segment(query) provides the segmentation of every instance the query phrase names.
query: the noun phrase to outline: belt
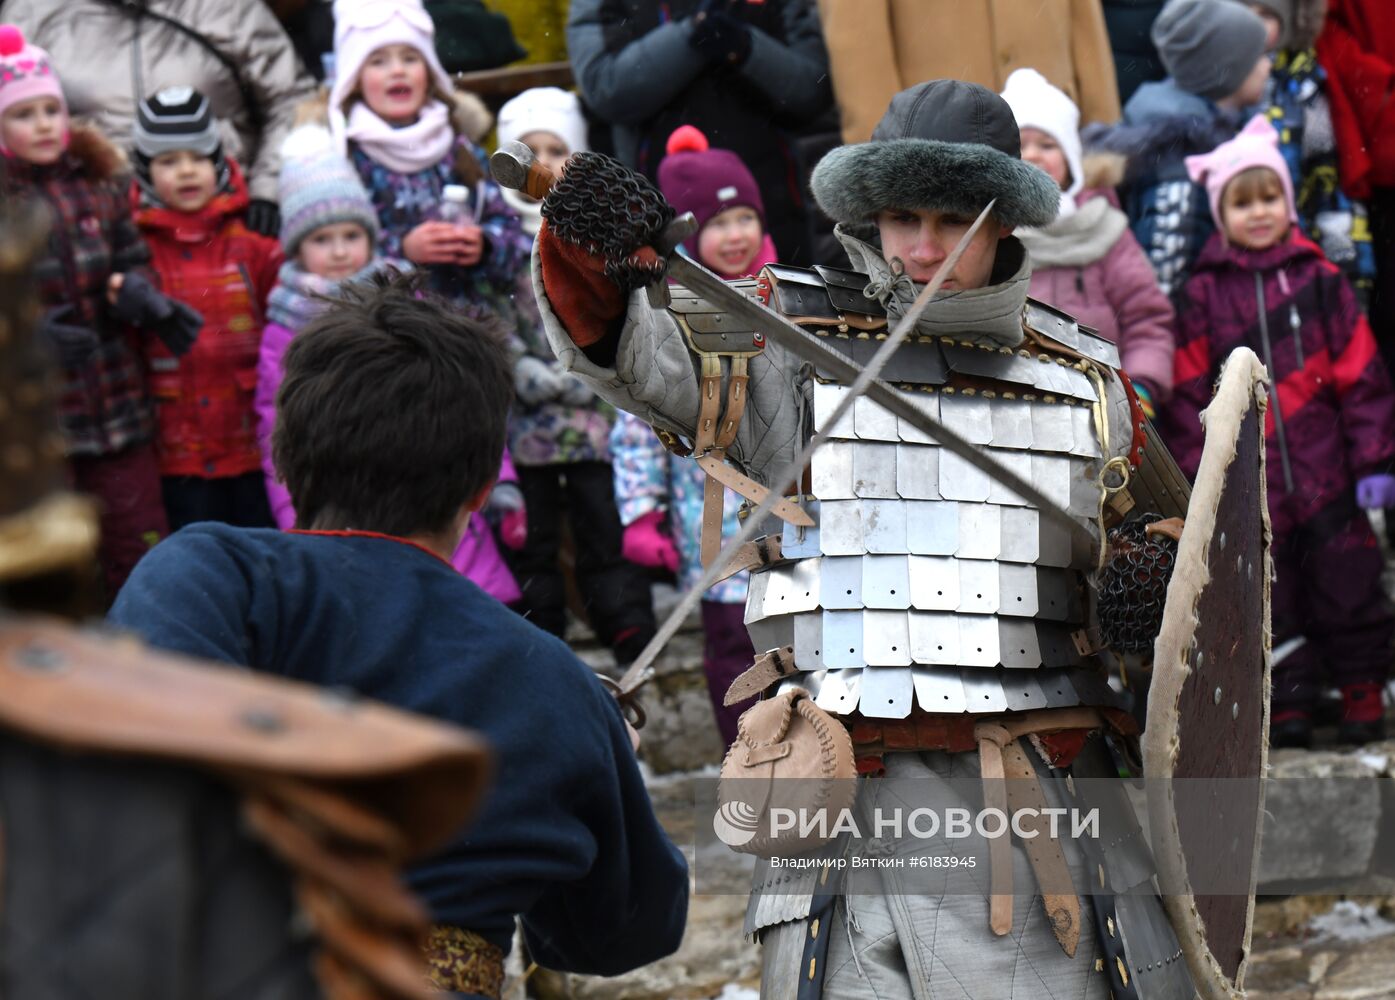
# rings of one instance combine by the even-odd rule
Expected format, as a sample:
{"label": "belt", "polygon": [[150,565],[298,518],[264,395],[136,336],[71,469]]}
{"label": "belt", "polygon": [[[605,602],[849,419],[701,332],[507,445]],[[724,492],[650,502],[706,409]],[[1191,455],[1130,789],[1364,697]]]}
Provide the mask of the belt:
{"label": "belt", "polygon": [[[1107,726],[1126,733],[1137,727],[1130,716],[1117,710],[1079,707],[979,716],[917,712],[905,720],[883,721],[853,721],[851,731],[860,774],[880,774],[883,753],[937,750],[979,753],[985,808],[995,808],[1011,818],[1024,809],[1018,827],[1035,831],[1036,837],[1023,838],[1023,844],[1042,893],[1044,907],[1055,936],[1067,955],[1073,958],[1080,936],[1080,902],[1077,893],[1048,892],[1046,887],[1071,886],[1070,872],[1060,842],[1050,837],[1046,803],[1034,766],[1018,740],[1027,735],[1052,767],[1068,767],[1091,733]],[[990,839],[990,929],[1001,937],[1012,929],[1012,843],[1010,833]]]}
{"label": "belt", "polygon": [[426,954],[430,981],[433,986],[452,992],[481,995],[498,999],[501,995],[505,975],[503,950],[472,931],[449,925],[433,925],[427,939]]}

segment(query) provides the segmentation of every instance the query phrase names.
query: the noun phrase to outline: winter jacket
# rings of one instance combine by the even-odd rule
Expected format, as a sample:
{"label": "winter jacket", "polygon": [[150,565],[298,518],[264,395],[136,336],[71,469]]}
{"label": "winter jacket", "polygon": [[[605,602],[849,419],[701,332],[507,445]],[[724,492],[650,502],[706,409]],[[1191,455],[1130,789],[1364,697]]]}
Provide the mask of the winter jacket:
{"label": "winter jacket", "polygon": [[1122,367],[1134,379],[1143,379],[1157,394],[1156,402],[1164,401],[1171,390],[1175,342],[1174,315],[1171,304],[1159,288],[1152,269],[1128,226],[1127,218],[1099,189],[1087,189],[1078,195],[1079,210],[1040,230],[1017,230],[1017,234],[1031,254],[1033,265],[1029,295],[1064,311],[1119,345]]}
{"label": "winter jacket", "polygon": [[139,336],[113,317],[105,293],[110,275],[140,269],[148,275],[149,251],[133,221],[125,185],[117,177],[125,164],[119,152],[94,129],[74,125],[68,150],[56,164],[38,167],[12,157],[0,157],[0,188],[5,200],[39,200],[50,210],[52,221],[46,253],[37,260],[35,271],[40,307],[46,312],[67,306],[72,310],[59,321],[91,329],[100,342],[80,368],[64,368],[58,414],[69,456],[105,456],[151,439],[154,427],[153,409],[143,377]]}
{"label": "winter jacket", "polygon": [[1267,113],[1280,136],[1280,147],[1293,179],[1299,217],[1306,234],[1321,246],[1326,257],[1341,268],[1363,301],[1368,298],[1375,276],[1375,262],[1365,205],[1344,195],[1338,183],[1338,152],[1334,145],[1327,76],[1312,49],[1299,51],[1281,50],[1277,55],[1266,94]]}
{"label": "winter jacket", "polygon": [[257,376],[258,351],[265,322],[267,298],[276,283],[283,256],[277,240],[249,231],[242,220],[249,198],[238,164],[229,158],[229,190],[216,195],[199,213],[187,213],[143,202],[138,184],[130,187],[135,218],[151,250],[153,265],[165,293],[195,308],[205,322],[190,353],[178,359],[155,337],[145,341],[146,370],[157,418],[156,446],[162,475],[222,478],[257,471],[260,461],[253,402]]}
{"label": "winter jacket", "polygon": [[1141,85],[1125,107],[1122,122],[1111,128],[1090,127],[1081,133],[1086,149],[1124,154],[1128,161],[1120,191],[1121,203],[1130,220],[1132,231],[1153,268],[1164,295],[1172,296],[1181,288],[1191,264],[1214,229],[1205,189],[1189,180],[1185,164],[1186,156],[1207,153],[1236,134],[1243,123],[1239,114],[1225,111],[1205,99],[1182,90],[1171,79]]}
{"label": "winter jacket", "polygon": [[[293,125],[296,106],[312,94],[314,83],[301,65],[286,34],[266,4],[203,0],[6,0],[3,20],[19,25],[28,39],[49,51],[73,115],[89,119],[123,149],[129,145],[137,102],[165,87],[187,84],[207,95],[215,115],[231,126],[224,150],[248,166],[250,197],[276,202],[280,144]],[[237,70],[242,85],[255,101],[264,124],[258,129],[238,81],[223,62],[195,39],[142,11],[147,10],[175,19],[205,35]]]}
{"label": "winter jacket", "polygon": [[616,156],[654,180],[670,133],[681,124],[699,127],[714,148],[732,149],[751,170],[765,200],[767,228],[783,255],[808,253],[807,199],[797,180],[799,165],[790,133],[815,119],[833,104],[828,59],[817,16],[809,0],[746,0],[726,7],[751,29],[751,54],[738,68],[714,68],[689,42],[692,16],[704,0],[572,0],[567,35],[571,62],[581,94],[598,117],[612,124]]}
{"label": "winter jacket", "polygon": [[467,136],[460,134],[448,155],[440,163],[412,174],[399,173],[372,159],[354,143],[348,151],[377,211],[380,224],[379,249],[385,258],[404,259],[403,240],[416,226],[435,217],[445,184],[465,184],[471,193],[468,206],[485,237],[484,253],[479,263],[467,269],[452,265],[429,265],[429,289],[459,305],[482,306],[506,313],[506,322],[512,324],[511,296],[516,273],[527,266],[532,241],[522,233],[517,215],[507,206],[497,185],[490,179],[485,154]]}
{"label": "winter jacket", "polygon": [[1126,103],[1141,84],[1163,79],[1167,74],[1150,36],[1151,27],[1164,5],[1164,0],[1102,0],[1102,10],[1114,62],[1119,101]]}
{"label": "winter jacket", "polygon": [[976,82],[998,93],[1014,69],[1029,67],[1037,70],[1080,106],[1084,122],[1114,122],[1120,113],[1114,63],[1099,0],[979,0],[973,4],[944,0],[817,0],[846,143],[866,142],[896,93],[927,79],[950,78]]}
{"label": "winter jacket", "polygon": [[[1250,347],[1266,363],[1274,389],[1266,420],[1268,497],[1274,531],[1278,537],[1311,519],[1335,500],[1350,496],[1359,478],[1389,471],[1395,455],[1395,394],[1370,328],[1347,281],[1316,245],[1294,230],[1286,242],[1255,254],[1226,244],[1218,233],[1208,241],[1182,294],[1171,416],[1175,431],[1168,441],[1184,472],[1194,476],[1200,460],[1203,433],[1198,414],[1209,404],[1213,384],[1226,357],[1238,346]],[[1259,318],[1266,318],[1268,344]]]}
{"label": "winter jacket", "polygon": [[[701,527],[706,475],[694,459],[681,457],[666,449],[650,426],[629,412],[619,411],[610,440],[615,488],[621,523],[626,526],[656,510],[667,510],[669,529],[679,551],[678,584],[684,591],[694,586],[704,572],[701,560]],[[744,603],[747,595],[749,575],[743,571],[710,587],[703,600],[725,603]],[[736,535],[740,529],[737,513],[743,500],[730,489],[724,489],[723,539]]]}
{"label": "winter jacket", "polygon": [[[275,425],[275,398],[284,374],[283,355],[297,332],[273,320],[264,328],[257,364],[257,383],[255,402],[257,426],[269,503],[278,527],[285,531],[295,526],[295,513],[289,492],[277,475],[273,460],[271,443]],[[452,563],[458,571],[499,601],[510,604],[523,596],[503,559],[489,527],[481,515],[470,516],[466,530],[452,558]],[[501,468],[499,481],[516,481],[517,477],[506,451]],[[293,262],[287,262],[282,270],[296,269]]]}
{"label": "winter jacket", "polygon": [[1395,7],[1386,0],[1331,0],[1325,27],[1317,42],[1317,55],[1328,74],[1332,119],[1343,187],[1352,198],[1369,198],[1373,187],[1395,187],[1395,102],[1389,98],[1395,87]]}

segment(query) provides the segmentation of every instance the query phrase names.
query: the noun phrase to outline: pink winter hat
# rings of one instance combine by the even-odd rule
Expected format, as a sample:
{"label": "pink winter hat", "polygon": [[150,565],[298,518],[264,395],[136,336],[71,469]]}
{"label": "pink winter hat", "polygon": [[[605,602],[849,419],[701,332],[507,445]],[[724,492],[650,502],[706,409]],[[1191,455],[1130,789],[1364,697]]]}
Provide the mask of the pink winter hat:
{"label": "pink winter hat", "polygon": [[1224,232],[1220,206],[1225,186],[1239,174],[1253,167],[1267,168],[1278,175],[1288,206],[1290,222],[1298,222],[1291,175],[1279,148],[1279,134],[1264,114],[1257,114],[1245,126],[1236,137],[1222,144],[1208,154],[1187,156],[1185,162],[1191,181],[1205,186],[1212,216],[1218,229]]}
{"label": "pink winter hat", "polygon": [[700,230],[717,214],[728,208],[744,205],[755,210],[764,224],[765,212],[759,188],[752,174],[737,154],[727,149],[711,149],[705,135],[692,125],[682,125],[671,134],[666,145],[666,157],[658,164],[657,179],[660,191],[679,213],[693,212]]}
{"label": "pink winter hat", "polygon": [[66,104],[60,84],[47,52],[41,48],[26,41],[21,30],[16,25],[0,24],[0,113],[21,102],[44,96],[55,97],[66,110]]}

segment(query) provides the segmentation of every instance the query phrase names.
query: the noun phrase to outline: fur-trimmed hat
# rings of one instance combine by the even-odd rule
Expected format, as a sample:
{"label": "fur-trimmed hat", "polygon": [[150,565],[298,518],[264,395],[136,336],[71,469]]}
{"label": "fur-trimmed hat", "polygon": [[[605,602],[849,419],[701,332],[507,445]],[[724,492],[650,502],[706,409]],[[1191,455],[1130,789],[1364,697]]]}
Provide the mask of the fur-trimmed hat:
{"label": "fur-trimmed hat", "polygon": [[1019,129],[1010,107],[1001,97],[981,85],[955,80],[930,80],[896,94],[869,142],[840,147],[827,154],[812,172],[811,185],[816,200],[828,216],[844,224],[864,224],[886,209],[950,211],[976,216],[991,199],[998,199],[993,214],[1006,226],[1044,226],[1055,220],[1061,192],[1047,173],[1021,159]]}

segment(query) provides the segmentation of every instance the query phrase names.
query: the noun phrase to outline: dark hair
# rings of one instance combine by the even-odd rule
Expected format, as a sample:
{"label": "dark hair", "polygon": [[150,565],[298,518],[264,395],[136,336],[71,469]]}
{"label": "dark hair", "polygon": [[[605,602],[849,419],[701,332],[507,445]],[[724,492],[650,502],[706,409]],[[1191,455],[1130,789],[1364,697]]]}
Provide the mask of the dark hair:
{"label": "dark hair", "polygon": [[445,531],[464,504],[497,476],[504,445],[513,382],[502,337],[489,319],[459,314],[417,292],[418,278],[393,275],[354,286],[293,339],[284,357],[285,374],[277,395],[272,458],[295,503],[298,528],[308,528],[319,519],[333,526],[404,536]]}

